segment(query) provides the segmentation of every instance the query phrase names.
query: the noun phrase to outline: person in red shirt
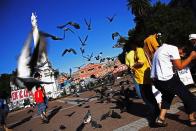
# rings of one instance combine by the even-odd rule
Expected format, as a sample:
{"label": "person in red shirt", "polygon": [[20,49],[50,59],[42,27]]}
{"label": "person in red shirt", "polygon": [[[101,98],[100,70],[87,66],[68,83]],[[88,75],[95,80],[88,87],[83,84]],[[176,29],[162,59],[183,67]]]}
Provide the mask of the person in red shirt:
{"label": "person in red shirt", "polygon": [[48,122],[48,120],[46,116],[46,105],[44,101],[44,96],[43,91],[40,85],[37,85],[36,88],[36,90],[34,94],[34,101],[35,101],[38,108],[38,114],[40,114],[42,119],[44,122]]}

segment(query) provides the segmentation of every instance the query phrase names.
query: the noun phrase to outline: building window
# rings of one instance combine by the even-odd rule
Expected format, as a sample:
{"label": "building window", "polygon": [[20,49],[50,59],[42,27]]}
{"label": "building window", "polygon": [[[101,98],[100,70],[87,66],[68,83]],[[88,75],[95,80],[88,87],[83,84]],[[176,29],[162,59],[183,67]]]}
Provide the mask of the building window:
{"label": "building window", "polygon": [[90,71],[94,70],[94,68],[93,68],[89,69],[87,70]]}

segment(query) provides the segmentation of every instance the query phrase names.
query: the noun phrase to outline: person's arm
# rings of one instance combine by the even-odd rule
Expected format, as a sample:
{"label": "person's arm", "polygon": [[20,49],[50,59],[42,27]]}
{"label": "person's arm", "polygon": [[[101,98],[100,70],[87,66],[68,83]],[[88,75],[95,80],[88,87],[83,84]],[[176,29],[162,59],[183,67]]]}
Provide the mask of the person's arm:
{"label": "person's arm", "polygon": [[184,60],[179,59],[173,60],[172,61],[173,65],[178,69],[180,70],[184,68],[189,64],[190,64],[193,59],[196,59],[196,51],[192,51],[188,58],[187,58]]}

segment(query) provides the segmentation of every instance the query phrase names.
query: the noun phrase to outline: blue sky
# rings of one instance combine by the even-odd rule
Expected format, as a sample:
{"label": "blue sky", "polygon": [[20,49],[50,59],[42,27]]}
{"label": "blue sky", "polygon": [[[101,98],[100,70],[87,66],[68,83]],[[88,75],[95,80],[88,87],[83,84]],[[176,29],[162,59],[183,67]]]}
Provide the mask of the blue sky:
{"label": "blue sky", "polygon": [[[31,13],[35,11],[38,17],[38,22],[39,30],[58,36],[62,37],[62,30],[56,28],[57,25],[61,25],[66,23],[72,21],[79,23],[81,28],[80,30],[76,30],[72,28],[76,34],[83,38],[87,35],[89,36],[87,42],[85,49],[85,55],[91,54],[92,51],[96,56],[99,52],[103,52],[103,57],[110,56],[116,56],[123,50],[119,49],[113,49],[112,47],[116,42],[116,40],[112,40],[111,33],[118,31],[121,35],[126,36],[129,29],[134,28],[135,25],[133,21],[134,17],[128,9],[127,4],[127,0],[0,0],[0,37],[1,35],[0,42],[1,46],[0,51],[0,74],[5,73],[10,73],[17,68],[17,59],[23,46],[25,40],[32,27],[31,24]],[[79,50],[80,42],[75,34],[70,33],[72,32],[67,32],[64,41],[56,41],[48,39],[48,57],[51,62],[54,69],[59,69],[60,72],[68,72],[69,68],[76,67],[88,62],[82,58]],[[65,48],[74,48],[78,53],[77,55],[71,54],[64,55],[63,58],[61,55]],[[91,18],[92,26],[92,30],[88,31],[84,21],[84,18],[89,19]],[[112,23],[109,23],[105,17],[115,15],[113,14],[117,14]],[[160,1],[168,3],[169,0],[162,0]],[[152,0],[153,4],[156,0]]]}

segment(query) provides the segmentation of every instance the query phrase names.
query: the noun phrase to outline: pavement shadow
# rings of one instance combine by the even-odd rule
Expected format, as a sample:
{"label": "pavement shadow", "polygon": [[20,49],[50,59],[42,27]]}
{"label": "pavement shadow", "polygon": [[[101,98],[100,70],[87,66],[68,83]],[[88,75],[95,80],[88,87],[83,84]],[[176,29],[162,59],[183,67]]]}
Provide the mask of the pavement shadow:
{"label": "pavement shadow", "polygon": [[20,125],[26,122],[31,120],[32,116],[27,116],[29,117],[26,117],[19,121],[11,125],[8,125],[8,128],[13,129],[11,128],[15,128],[15,127]]}
{"label": "pavement shadow", "polygon": [[141,103],[136,103],[130,100],[128,100],[120,99],[112,102],[117,105],[114,107],[109,107],[112,109],[120,109],[121,113],[126,112],[136,116],[142,117],[146,117],[147,116],[147,112],[146,111],[148,110],[147,106]]}
{"label": "pavement shadow", "polygon": [[54,117],[60,110],[61,108],[62,110],[62,106],[58,106],[60,107],[57,107],[51,111],[47,117],[49,122],[50,120],[50,118],[51,120],[53,116]]}
{"label": "pavement shadow", "polygon": [[179,119],[179,115],[177,114],[172,114],[168,113],[167,116],[168,119],[174,120],[185,125],[189,126],[188,120]]}

